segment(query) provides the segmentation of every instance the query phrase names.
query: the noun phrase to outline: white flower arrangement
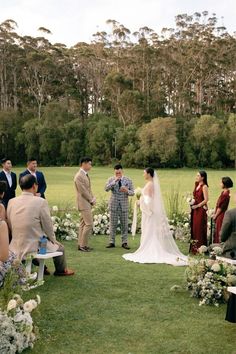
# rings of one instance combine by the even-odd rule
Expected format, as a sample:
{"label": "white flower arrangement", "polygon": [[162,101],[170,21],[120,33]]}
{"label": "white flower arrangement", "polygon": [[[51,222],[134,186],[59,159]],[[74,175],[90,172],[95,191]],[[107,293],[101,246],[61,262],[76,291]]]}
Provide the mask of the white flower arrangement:
{"label": "white flower arrangement", "polygon": [[189,213],[186,213],[178,215],[174,214],[172,215],[171,219],[168,219],[168,222],[170,227],[170,231],[171,231],[174,238],[182,242],[189,242],[190,240],[191,233],[190,226],[190,217]]}
{"label": "white flower arrangement", "polygon": [[34,343],[36,339],[36,329],[34,325],[33,320],[31,316],[31,312],[39,305],[41,301],[39,295],[37,295],[35,300],[32,299],[24,303],[19,294],[15,294],[12,299],[8,302],[6,310],[0,309],[0,353],[4,354],[17,353],[21,353],[24,349],[29,348],[33,348]]}
{"label": "white flower arrangement", "polygon": [[186,275],[187,285],[188,290],[190,290],[192,297],[200,298],[199,306],[206,305],[212,305],[219,306],[220,303],[225,303],[228,297],[227,288],[228,286],[232,286],[236,284],[236,268],[220,261],[210,259],[202,258],[200,259],[190,260],[185,275]]}
{"label": "white flower arrangement", "polygon": [[60,240],[65,240],[69,241],[75,239],[77,239],[77,235],[78,225],[73,219],[71,214],[66,212],[61,213],[56,205],[52,209],[55,213],[55,215],[51,216],[51,217],[53,224],[53,230],[57,239]]}

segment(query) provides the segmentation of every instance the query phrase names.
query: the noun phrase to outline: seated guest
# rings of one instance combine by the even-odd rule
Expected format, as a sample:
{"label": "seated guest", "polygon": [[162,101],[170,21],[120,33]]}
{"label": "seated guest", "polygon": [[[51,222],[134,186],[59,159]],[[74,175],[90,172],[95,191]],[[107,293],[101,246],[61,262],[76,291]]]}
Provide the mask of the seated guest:
{"label": "seated guest", "polygon": [[215,221],[214,243],[220,243],[220,232],[222,225],[225,213],[228,208],[229,203],[230,199],[230,190],[233,186],[233,182],[230,177],[223,177],[221,183],[221,187],[223,190],[220,196],[217,201],[215,212],[213,216],[213,220]]}
{"label": "seated guest", "polygon": [[16,257],[13,252],[9,251],[9,244],[8,227],[5,221],[1,220],[0,221],[0,288],[3,284],[3,282],[6,274],[13,262]]}
{"label": "seated guest", "polygon": [[27,162],[27,169],[19,175],[19,183],[21,178],[22,177],[29,174],[33,175],[36,178],[37,182],[37,189],[36,196],[38,196],[44,198],[45,198],[45,192],[47,187],[45,179],[43,173],[37,170],[37,160],[34,158],[30,158]]}
{"label": "seated guest", "polygon": [[4,181],[0,180],[0,220],[5,220],[6,222],[6,214],[5,205],[3,201],[4,195],[7,189],[7,183]]}
{"label": "seated guest", "polygon": [[224,217],[222,226],[220,234],[221,240],[223,243],[224,241],[223,247],[223,251],[222,256],[224,256],[230,258],[236,258],[236,208],[234,208],[227,211],[226,212]]}
{"label": "seated guest", "polygon": [[22,194],[19,196],[9,201],[7,212],[7,215],[9,226],[12,232],[12,240],[10,244],[10,250],[14,252],[19,260],[21,260],[30,253],[37,253],[39,244],[39,238],[44,235],[48,238],[47,247],[48,252],[62,251],[64,255],[53,258],[55,269],[54,275],[62,275],[66,276],[73,275],[73,271],[67,269],[63,245],[56,240],[53,230],[53,226],[47,201],[45,199],[36,197],[38,187],[36,178],[31,174],[27,174],[20,179],[20,186],[22,190]]}

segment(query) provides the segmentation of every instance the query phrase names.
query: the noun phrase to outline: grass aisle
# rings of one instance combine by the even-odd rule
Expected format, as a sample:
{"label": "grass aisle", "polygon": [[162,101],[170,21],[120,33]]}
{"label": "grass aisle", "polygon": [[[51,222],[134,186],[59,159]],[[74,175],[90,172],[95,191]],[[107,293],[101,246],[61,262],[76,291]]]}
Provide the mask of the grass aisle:
{"label": "grass aisle", "polygon": [[[30,297],[37,293],[41,295],[42,301],[36,318],[40,333],[40,337],[33,350],[25,353],[56,354],[90,353],[95,354],[117,353],[128,354],[166,354],[173,353],[177,354],[235,353],[235,326],[225,321],[226,306],[217,307],[199,307],[197,300],[189,297],[189,293],[183,290],[175,294],[169,290],[175,284],[184,285],[183,277],[185,268],[165,265],[143,265],[125,261],[121,256],[125,251],[119,247],[109,250],[105,248],[107,240],[104,236],[93,237],[90,244],[94,247],[94,251],[87,254],[76,251],[76,242],[69,242],[65,244],[70,267],[76,270],[75,277],[58,278],[51,275],[46,277],[44,285],[26,294]],[[134,240],[129,241],[133,252],[139,243],[139,236]],[[187,249],[186,245],[181,244],[182,251],[186,253]],[[48,262],[49,267],[53,271],[53,265]]]}

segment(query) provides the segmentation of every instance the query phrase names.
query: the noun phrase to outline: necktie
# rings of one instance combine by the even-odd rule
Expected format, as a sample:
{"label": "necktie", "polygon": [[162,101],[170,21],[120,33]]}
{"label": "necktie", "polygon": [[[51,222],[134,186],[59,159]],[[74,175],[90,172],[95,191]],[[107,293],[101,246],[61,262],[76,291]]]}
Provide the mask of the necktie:
{"label": "necktie", "polygon": [[118,181],[119,188],[121,188],[122,184],[121,180]]}

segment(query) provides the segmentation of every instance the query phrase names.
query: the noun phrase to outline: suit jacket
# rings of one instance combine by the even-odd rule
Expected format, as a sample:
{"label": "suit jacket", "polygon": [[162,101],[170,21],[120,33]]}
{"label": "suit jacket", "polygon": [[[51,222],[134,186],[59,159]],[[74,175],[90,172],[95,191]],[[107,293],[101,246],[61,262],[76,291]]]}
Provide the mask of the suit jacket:
{"label": "suit jacket", "polygon": [[224,216],[222,227],[220,233],[222,243],[223,242],[224,242],[223,249],[223,254],[224,254],[228,253],[233,250],[236,251],[236,208],[227,211]]}
{"label": "suit jacket", "polygon": [[[45,192],[47,187],[45,179],[43,173],[39,171],[36,171],[36,175],[38,186],[38,187],[37,193],[40,193],[42,198],[45,198]],[[27,169],[19,175],[19,180],[20,182],[21,177],[26,176],[24,175],[30,174],[29,170]]]}
{"label": "suit jacket", "polygon": [[115,211],[120,206],[123,211],[128,211],[129,204],[128,201],[128,197],[134,195],[134,189],[132,181],[128,178],[124,176],[122,178],[122,186],[124,186],[128,189],[128,193],[120,192],[119,190],[120,188],[118,182],[115,182],[115,177],[113,177],[109,178],[107,182],[105,187],[105,191],[111,191],[111,196],[109,202],[109,206],[110,210],[114,210]]}
{"label": "suit jacket", "polygon": [[15,173],[11,172],[12,184],[12,185],[10,188],[8,181],[8,180],[4,171],[1,171],[0,174],[0,180],[8,182],[7,183],[7,191],[6,191],[2,200],[3,203],[6,208],[7,208],[9,200],[15,197],[16,195],[15,191],[17,187],[17,178]]}
{"label": "suit jacket", "polygon": [[90,178],[85,174],[83,170],[80,169],[77,173],[74,178],[74,180],[77,196],[77,204],[78,210],[87,210],[92,208],[92,204],[91,204],[93,197],[94,199],[91,189],[91,185]]}
{"label": "suit jacket", "polygon": [[53,224],[51,218],[48,204],[46,200],[35,196],[31,193],[23,191],[21,195],[9,201],[7,212],[8,223],[12,233],[12,239],[9,247],[11,251],[15,253],[20,260],[28,253],[35,253],[38,249],[40,237],[44,235],[48,237],[47,248],[48,251],[53,252],[57,250],[59,246],[57,244],[53,244],[56,240],[53,229]]}

